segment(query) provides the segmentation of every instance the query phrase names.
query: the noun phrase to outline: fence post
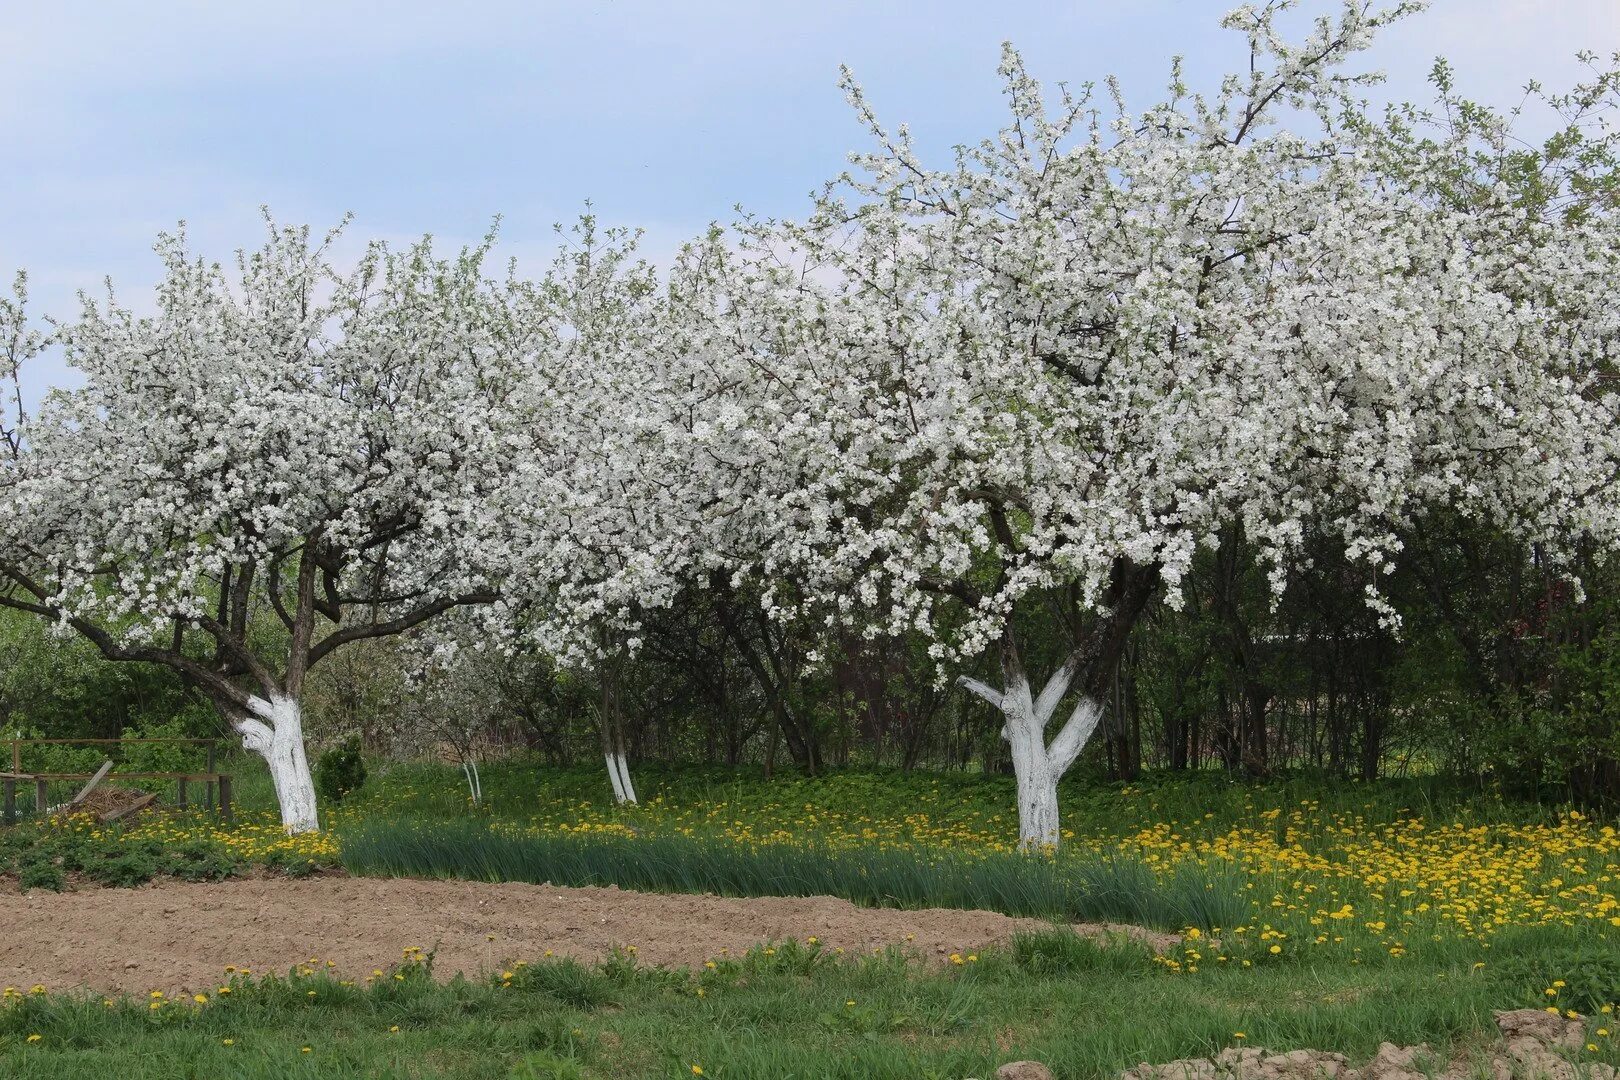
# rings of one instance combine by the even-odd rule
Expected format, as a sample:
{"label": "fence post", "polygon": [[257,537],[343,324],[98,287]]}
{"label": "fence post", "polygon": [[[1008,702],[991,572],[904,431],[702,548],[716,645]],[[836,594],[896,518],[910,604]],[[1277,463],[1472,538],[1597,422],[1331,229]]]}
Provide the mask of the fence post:
{"label": "fence post", "polygon": [[178,793],[177,808],[182,811],[188,808],[188,779],[183,776],[178,779]]}
{"label": "fence post", "polygon": [[212,740],[208,740],[207,747],[206,766],[205,770],[210,776],[205,785],[205,808],[211,811],[215,809],[215,781],[212,774],[216,774],[216,743]]}
{"label": "fence post", "polygon": [[12,773],[21,773],[20,740],[14,737],[11,741]]}
{"label": "fence post", "polygon": [[41,817],[46,814],[48,807],[48,781],[40,776],[36,781],[36,811]]}
{"label": "fence post", "polygon": [[0,780],[0,787],[3,787],[3,813],[4,823],[8,825],[15,823],[17,819],[16,796],[16,780],[13,776]]}

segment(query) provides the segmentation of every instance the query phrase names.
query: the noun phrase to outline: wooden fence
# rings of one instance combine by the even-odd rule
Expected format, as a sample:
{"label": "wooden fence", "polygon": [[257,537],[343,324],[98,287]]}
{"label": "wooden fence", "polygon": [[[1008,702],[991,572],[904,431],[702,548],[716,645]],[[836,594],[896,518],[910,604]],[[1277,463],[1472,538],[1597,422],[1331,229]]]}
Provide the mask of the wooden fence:
{"label": "wooden fence", "polygon": [[[17,790],[19,783],[34,783],[36,812],[43,814],[49,808],[48,785],[53,781],[89,781],[93,779],[174,781],[177,785],[177,808],[188,808],[190,784],[197,783],[204,785],[204,807],[217,812],[224,821],[231,821],[232,776],[216,770],[217,739],[201,738],[69,739],[55,738],[25,739],[15,738],[8,740],[11,750],[10,772],[0,772],[0,822],[10,825],[18,821]],[[22,748],[31,745],[118,746],[134,744],[165,744],[200,745],[206,747],[206,766],[203,772],[102,771],[98,773],[24,772],[22,768]]]}

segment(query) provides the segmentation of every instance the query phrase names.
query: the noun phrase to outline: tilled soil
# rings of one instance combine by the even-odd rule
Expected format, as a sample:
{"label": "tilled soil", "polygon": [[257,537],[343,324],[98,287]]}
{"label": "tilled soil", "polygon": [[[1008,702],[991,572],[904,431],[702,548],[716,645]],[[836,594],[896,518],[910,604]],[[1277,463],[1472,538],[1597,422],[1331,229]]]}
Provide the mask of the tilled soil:
{"label": "tilled soil", "polygon": [[[91,888],[60,894],[38,891],[0,896],[0,984],[23,988],[40,983],[54,991],[79,986],[101,991],[190,991],[217,985],[226,965],[277,975],[314,958],[343,977],[359,977],[399,961],[408,946],[434,952],[436,976],[477,975],[516,960],[539,960],[547,951],[588,961],[600,959],[616,946],[634,946],[639,963],[695,967],[727,950],[734,956],[763,941],[816,936],[826,949],[841,948],[851,955],[895,944],[941,960],[1006,940],[1018,931],[1050,927],[1049,923],[980,911],[866,909],[837,898],[732,898],[638,893],[611,888],[563,888],[544,885],[329,876],[300,880],[264,879],[202,884],[162,883],[131,889]],[[1082,925],[1081,932],[1143,934],[1158,948],[1173,939],[1123,927]]]}

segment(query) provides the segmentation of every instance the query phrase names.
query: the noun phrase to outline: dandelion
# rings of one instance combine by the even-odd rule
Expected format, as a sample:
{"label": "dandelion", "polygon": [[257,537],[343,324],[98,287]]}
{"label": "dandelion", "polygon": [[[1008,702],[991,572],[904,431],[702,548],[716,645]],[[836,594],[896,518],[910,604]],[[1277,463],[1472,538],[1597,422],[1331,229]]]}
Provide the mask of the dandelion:
{"label": "dandelion", "polygon": [[224,1038],[221,1043],[225,1046],[234,1046],[235,1040],[231,1038]]}

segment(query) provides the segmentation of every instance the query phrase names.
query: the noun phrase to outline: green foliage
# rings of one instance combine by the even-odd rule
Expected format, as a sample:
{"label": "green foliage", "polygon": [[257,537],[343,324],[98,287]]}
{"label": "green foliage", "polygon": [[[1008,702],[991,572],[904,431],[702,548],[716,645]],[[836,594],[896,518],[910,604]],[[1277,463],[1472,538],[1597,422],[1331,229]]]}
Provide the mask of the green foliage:
{"label": "green foliage", "polygon": [[158,862],[144,847],[131,845],[110,851],[98,852],[96,857],[83,861],[82,868],[85,874],[93,880],[103,885],[115,887],[131,887],[149,882],[158,872]]}
{"label": "green foliage", "polygon": [[21,886],[61,889],[66,883],[65,872],[77,873],[98,884],[115,887],[133,887],[159,877],[172,877],[187,881],[220,880],[233,874],[239,866],[239,859],[222,846],[200,841],[123,835],[118,828],[94,829],[40,822],[0,829],[0,873],[17,873]]}
{"label": "green foliage", "polygon": [[616,1002],[615,979],[606,974],[603,968],[586,966],[570,958],[564,958],[554,963],[526,964],[515,969],[511,981],[511,988],[523,992],[540,994],[572,1009],[593,1010]]}
{"label": "green foliage", "polygon": [[6,718],[4,735],[21,733],[37,737],[116,738],[124,726],[142,717],[169,715],[185,708],[186,690],[175,673],[155,665],[107,662],[90,643],[76,636],[59,636],[44,622],[28,613],[0,609],[0,715]]}
{"label": "green foliage", "polygon": [[[206,764],[206,749],[201,745],[170,742],[131,742],[120,745],[123,761],[120,771],[137,772],[200,772]],[[218,726],[212,710],[206,706],[193,705],[165,719],[147,719],[125,728],[121,737],[125,739],[183,739],[200,737],[196,733],[199,729],[206,731]]]}
{"label": "green foliage", "polygon": [[1151,961],[1151,951],[1145,945],[1128,939],[1102,940],[1069,932],[1055,931],[1015,935],[1010,951],[1013,962],[1021,970],[1044,975],[1076,975],[1091,973],[1126,975],[1140,970]]}
{"label": "green foliage", "polygon": [[360,789],[366,781],[367,769],[361,754],[361,746],[358,736],[351,736],[339,745],[328,750],[321,755],[315,773],[314,781],[319,795],[332,803],[341,803],[346,796]]}
{"label": "green foliage", "polygon": [[1585,1015],[1595,1015],[1602,1007],[1620,1002],[1620,943],[1585,943],[1578,947],[1549,934],[1527,934],[1515,951],[1485,967],[1491,980],[1503,988],[1505,999],[1512,1000],[1517,1007],[1542,1007],[1554,1005],[1563,1010],[1572,1009]]}
{"label": "green foliage", "polygon": [[18,874],[20,887],[25,891],[36,888],[59,892],[65,887],[66,879],[61,867],[45,859],[32,859],[22,864]]}

